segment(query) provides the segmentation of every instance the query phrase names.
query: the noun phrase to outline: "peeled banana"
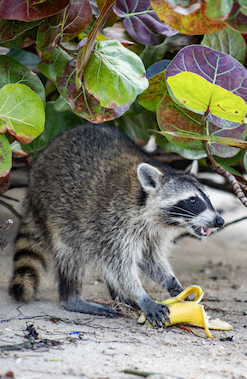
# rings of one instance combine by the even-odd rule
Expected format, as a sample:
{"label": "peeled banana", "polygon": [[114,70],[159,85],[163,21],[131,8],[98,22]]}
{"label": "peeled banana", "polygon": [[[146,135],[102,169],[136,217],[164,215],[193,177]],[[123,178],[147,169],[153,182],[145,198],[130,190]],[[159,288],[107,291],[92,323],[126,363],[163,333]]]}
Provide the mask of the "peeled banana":
{"label": "peeled banana", "polygon": [[[209,329],[224,330],[231,330],[232,326],[226,322],[216,319],[210,321],[210,317],[206,313],[204,309],[203,305],[199,304],[203,296],[203,292],[200,287],[195,285],[187,288],[185,290],[175,297],[169,298],[166,300],[158,303],[168,306],[170,311],[169,316],[171,323],[166,322],[166,326],[177,324],[187,324],[199,327],[204,328],[208,337],[213,338],[211,334]],[[140,323],[145,323],[146,317],[143,311],[138,321]],[[192,301],[184,301],[191,294],[195,294],[195,299]],[[151,324],[147,321],[148,325]]]}

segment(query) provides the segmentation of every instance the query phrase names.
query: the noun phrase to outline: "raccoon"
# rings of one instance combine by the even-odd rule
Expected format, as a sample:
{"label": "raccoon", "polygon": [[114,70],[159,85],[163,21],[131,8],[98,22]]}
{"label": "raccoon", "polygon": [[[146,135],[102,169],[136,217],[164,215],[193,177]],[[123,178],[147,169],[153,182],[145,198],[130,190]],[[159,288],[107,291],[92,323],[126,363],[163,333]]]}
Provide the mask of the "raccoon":
{"label": "raccoon", "polygon": [[113,308],[86,301],[80,297],[84,273],[87,266],[91,265],[100,272],[106,283],[113,298],[117,296],[124,301],[134,305],[144,311],[151,324],[165,325],[165,320],[169,321],[168,308],[152,301],[141,284],[141,275],[145,274],[168,291],[174,297],[183,290],[169,263],[169,257],[174,244],[174,240],[186,232],[199,238],[203,238],[210,234],[213,229],[221,227],[225,222],[214,209],[203,187],[196,179],[194,165],[184,172],[176,172],[169,166],[154,160],[126,136],[109,126],[89,124],[70,129],[58,137],[39,155],[30,172],[29,186],[24,205],[24,212],[15,243],[14,268],[8,292],[18,301],[29,302],[36,293],[42,271],[47,269],[50,255],[54,261],[59,283],[60,305],[69,311],[108,316],[116,316],[117,312]]}

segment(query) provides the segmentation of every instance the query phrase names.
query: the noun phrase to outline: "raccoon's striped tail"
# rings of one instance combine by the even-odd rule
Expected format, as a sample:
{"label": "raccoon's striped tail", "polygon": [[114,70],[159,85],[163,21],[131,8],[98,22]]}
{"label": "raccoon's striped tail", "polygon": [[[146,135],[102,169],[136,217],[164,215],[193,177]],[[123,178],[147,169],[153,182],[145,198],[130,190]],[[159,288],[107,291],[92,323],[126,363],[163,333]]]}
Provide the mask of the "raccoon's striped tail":
{"label": "raccoon's striped tail", "polygon": [[13,275],[9,285],[9,293],[15,300],[25,302],[29,302],[33,297],[37,291],[41,275],[43,269],[46,269],[46,262],[44,256],[40,252],[38,248],[38,243],[35,243],[35,239],[27,233],[23,233],[19,232],[16,238],[15,248],[14,263]]}

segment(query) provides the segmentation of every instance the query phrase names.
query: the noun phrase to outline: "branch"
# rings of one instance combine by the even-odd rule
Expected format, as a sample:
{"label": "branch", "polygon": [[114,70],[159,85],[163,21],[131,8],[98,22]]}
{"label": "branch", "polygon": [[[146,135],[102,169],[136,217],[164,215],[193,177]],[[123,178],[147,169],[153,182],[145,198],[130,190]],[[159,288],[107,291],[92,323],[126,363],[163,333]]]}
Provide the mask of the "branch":
{"label": "branch", "polygon": [[5,207],[11,211],[14,215],[20,219],[21,219],[21,215],[9,204],[1,200],[0,201],[0,205],[4,206]]}
{"label": "branch", "polygon": [[10,219],[6,221],[5,224],[1,225],[0,226],[0,248],[3,250],[5,250],[8,244],[8,242],[6,238],[4,236],[2,232],[3,230],[7,230],[12,224],[14,222]]}
{"label": "branch", "polygon": [[216,162],[209,149],[207,141],[203,141],[203,144],[209,160],[211,164],[212,169],[216,172],[222,176],[230,183],[232,187],[234,192],[239,199],[246,208],[247,206],[247,198],[242,189],[242,187],[245,191],[247,188],[244,184],[240,183],[235,177],[235,176],[230,173],[223,168]]}

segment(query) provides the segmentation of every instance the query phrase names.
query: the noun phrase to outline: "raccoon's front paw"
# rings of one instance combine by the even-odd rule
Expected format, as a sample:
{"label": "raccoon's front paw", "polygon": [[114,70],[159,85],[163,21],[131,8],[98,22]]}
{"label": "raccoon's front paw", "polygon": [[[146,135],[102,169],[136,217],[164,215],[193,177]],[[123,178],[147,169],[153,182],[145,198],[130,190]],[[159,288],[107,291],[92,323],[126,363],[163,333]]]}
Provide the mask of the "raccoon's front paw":
{"label": "raccoon's front paw", "polygon": [[149,298],[145,298],[141,304],[141,308],[144,312],[146,316],[148,321],[153,325],[151,326],[155,326],[155,322],[158,327],[166,326],[166,322],[170,323],[170,319],[168,315],[170,312],[168,306],[156,303]]}

